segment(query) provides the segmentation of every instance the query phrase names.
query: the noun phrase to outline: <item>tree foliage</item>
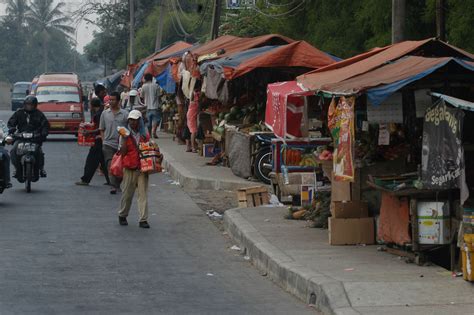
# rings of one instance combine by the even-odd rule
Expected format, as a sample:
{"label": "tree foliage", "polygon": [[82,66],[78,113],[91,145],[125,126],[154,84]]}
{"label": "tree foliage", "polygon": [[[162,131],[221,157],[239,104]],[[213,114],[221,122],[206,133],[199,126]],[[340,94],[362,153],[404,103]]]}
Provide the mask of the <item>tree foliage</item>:
{"label": "tree foliage", "polygon": [[[31,80],[34,76],[44,72],[44,61],[46,56],[48,71],[74,71],[74,58],[77,58],[77,72],[81,71],[84,65],[82,60],[74,49],[72,40],[68,35],[72,30],[67,22],[67,18],[62,12],[62,4],[52,5],[50,0],[37,0],[30,2],[26,0],[7,0],[7,15],[0,22],[0,66],[0,79],[11,82]],[[43,55],[45,42],[44,38],[39,35],[43,32],[48,34],[48,45],[45,56]]]}
{"label": "tree foliage", "polygon": [[[220,28],[220,35],[227,34],[239,36],[255,36],[271,33],[277,33],[299,40],[305,40],[320,49],[342,58],[346,58],[378,46],[388,45],[391,41],[391,0],[299,0],[258,0],[256,7],[239,10],[223,10]],[[209,37],[213,0],[147,0],[138,2],[135,49],[137,58],[142,58],[154,52],[161,3],[166,7],[162,46],[181,40],[192,42],[205,42]],[[97,60],[105,54],[110,64],[118,68],[124,68],[127,63],[126,51],[128,36],[128,0],[120,0],[119,5],[100,12],[98,24],[102,26],[101,31],[96,34],[95,39],[86,50],[91,60]],[[474,10],[466,10],[474,6],[474,0],[459,1],[455,0],[447,0],[445,10],[447,18],[447,39],[450,43],[470,51],[474,51],[474,35],[471,30],[474,23]],[[436,36],[436,0],[411,0],[406,2],[405,38],[411,40],[422,39]],[[105,26],[102,21],[107,21],[107,15],[111,17],[113,24]],[[110,46],[115,50],[109,53]]]}

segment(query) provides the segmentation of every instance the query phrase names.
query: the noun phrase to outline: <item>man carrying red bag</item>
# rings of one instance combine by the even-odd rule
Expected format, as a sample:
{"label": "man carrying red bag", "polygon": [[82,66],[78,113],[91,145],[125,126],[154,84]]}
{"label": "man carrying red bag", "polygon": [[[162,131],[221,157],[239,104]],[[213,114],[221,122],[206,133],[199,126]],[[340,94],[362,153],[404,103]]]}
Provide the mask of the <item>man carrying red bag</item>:
{"label": "man carrying red bag", "polygon": [[140,171],[140,153],[139,146],[149,141],[150,137],[143,121],[141,112],[137,110],[132,110],[128,116],[128,128],[123,127],[119,128],[120,140],[120,146],[119,151],[122,156],[123,178],[121,185],[122,195],[119,213],[119,225],[128,225],[127,219],[131,206],[135,191],[138,190],[139,226],[142,228],[150,228],[148,221],[148,202],[147,198],[149,174]]}
{"label": "man carrying red bag", "polygon": [[76,185],[84,186],[88,186],[92,179],[99,165],[105,177],[107,185],[110,185],[110,181],[102,149],[102,141],[98,127],[99,127],[100,117],[103,111],[103,107],[100,98],[93,98],[91,101],[91,112],[95,112],[93,116],[92,121],[94,125],[94,130],[84,131],[95,138],[95,143],[90,149],[85,163],[83,176],[82,176],[80,181],[76,182]]}

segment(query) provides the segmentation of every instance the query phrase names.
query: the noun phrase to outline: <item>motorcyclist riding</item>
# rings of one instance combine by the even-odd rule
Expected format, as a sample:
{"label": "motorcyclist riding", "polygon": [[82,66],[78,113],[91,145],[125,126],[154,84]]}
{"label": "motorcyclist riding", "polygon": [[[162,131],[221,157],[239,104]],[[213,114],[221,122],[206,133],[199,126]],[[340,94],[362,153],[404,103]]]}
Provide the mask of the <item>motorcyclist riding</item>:
{"label": "motorcyclist riding", "polygon": [[[24,133],[32,133],[39,136],[33,140],[34,142],[40,145],[39,153],[37,159],[41,177],[46,177],[46,173],[44,169],[44,154],[41,148],[42,142],[44,142],[49,132],[49,124],[44,114],[37,109],[38,101],[36,97],[32,95],[25,97],[24,103],[24,107],[16,111],[8,121],[7,125],[10,134],[14,134],[15,132]],[[17,171],[21,166],[16,153],[19,141],[15,141],[13,148],[10,153],[12,165],[13,165]],[[13,139],[11,137],[7,142],[12,145]],[[14,177],[19,173],[15,172]]]}

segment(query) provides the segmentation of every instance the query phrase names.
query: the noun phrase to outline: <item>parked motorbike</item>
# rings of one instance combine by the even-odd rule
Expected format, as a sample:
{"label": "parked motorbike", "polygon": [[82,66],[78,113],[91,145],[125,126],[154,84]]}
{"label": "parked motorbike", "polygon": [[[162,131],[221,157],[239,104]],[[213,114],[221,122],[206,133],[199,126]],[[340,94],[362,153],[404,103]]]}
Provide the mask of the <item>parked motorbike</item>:
{"label": "parked motorbike", "polygon": [[18,145],[16,151],[17,158],[20,162],[20,166],[17,170],[16,179],[21,183],[25,183],[25,188],[28,193],[32,192],[31,191],[31,183],[39,181],[40,175],[40,170],[37,163],[39,154],[41,154],[40,145],[36,141],[42,137],[38,134],[30,133],[16,133],[12,136],[14,141],[17,142],[18,140]]}
{"label": "parked motorbike", "polygon": [[254,173],[257,178],[261,181],[266,184],[271,184],[270,174],[272,170],[273,166],[272,144],[272,140],[276,136],[272,134],[258,134],[255,136],[257,143],[257,148],[255,152],[253,152],[254,158]]}
{"label": "parked motorbike", "polygon": [[[6,189],[10,188],[12,186],[7,183],[7,177],[9,177],[9,174],[5,174],[4,172],[5,168],[4,167],[4,163],[10,163],[8,156],[8,151],[4,150],[0,150],[0,195]],[[4,122],[0,120],[0,146],[2,149],[5,145],[6,141],[6,135],[8,134],[8,130]]]}

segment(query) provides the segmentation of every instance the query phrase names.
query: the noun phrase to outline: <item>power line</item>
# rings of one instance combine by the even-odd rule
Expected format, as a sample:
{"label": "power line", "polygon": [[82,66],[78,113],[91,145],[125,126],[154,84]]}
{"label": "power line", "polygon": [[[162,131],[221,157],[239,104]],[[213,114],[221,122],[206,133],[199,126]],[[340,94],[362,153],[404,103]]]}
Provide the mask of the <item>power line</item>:
{"label": "power line", "polygon": [[253,6],[250,8],[258,13],[270,18],[276,18],[274,19],[282,18],[289,15],[299,9],[305,4],[306,0],[301,0],[301,2],[299,4],[285,12],[284,13],[272,14],[267,13],[261,10],[256,6]]}
{"label": "power line", "polygon": [[171,0],[172,5],[174,10],[173,11],[176,18],[177,23],[180,29],[185,36],[190,36],[193,34],[189,34],[184,28],[182,24],[179,16],[177,12],[177,8],[176,1],[178,0]]}

